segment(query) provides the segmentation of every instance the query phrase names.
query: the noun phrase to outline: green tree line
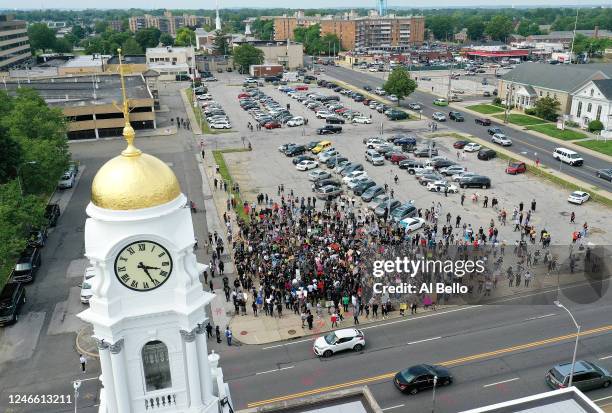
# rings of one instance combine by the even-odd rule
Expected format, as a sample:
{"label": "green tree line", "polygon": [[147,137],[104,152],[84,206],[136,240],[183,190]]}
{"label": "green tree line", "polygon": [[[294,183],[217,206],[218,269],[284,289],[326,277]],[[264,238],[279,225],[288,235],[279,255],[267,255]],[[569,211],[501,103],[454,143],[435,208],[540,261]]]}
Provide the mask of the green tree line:
{"label": "green tree line", "polygon": [[27,244],[30,230],[43,224],[45,207],[48,197],[54,190],[60,177],[67,167],[70,157],[66,137],[66,123],[63,115],[59,109],[49,107],[36,91],[22,87],[14,97],[7,95],[4,91],[0,91],[0,165],[0,287],[4,285],[18,255]]}

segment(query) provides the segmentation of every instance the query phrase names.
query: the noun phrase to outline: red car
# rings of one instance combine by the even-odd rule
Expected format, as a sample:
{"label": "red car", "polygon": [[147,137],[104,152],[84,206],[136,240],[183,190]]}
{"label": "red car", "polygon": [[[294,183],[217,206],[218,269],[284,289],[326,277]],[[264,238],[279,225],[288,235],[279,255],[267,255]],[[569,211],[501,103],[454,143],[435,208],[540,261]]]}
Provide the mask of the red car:
{"label": "red car", "polygon": [[408,157],[404,154],[399,153],[395,153],[391,156],[390,160],[392,164],[398,164],[402,161],[408,159]]}
{"label": "red car", "polygon": [[247,98],[252,96],[248,93],[244,92],[238,95],[238,99]]}
{"label": "red car", "polygon": [[308,90],[309,89],[307,85],[299,85],[295,87],[295,90],[302,91]]}
{"label": "red car", "polygon": [[349,109],[345,108],[338,108],[340,109],[336,109],[335,112],[336,113],[340,114],[345,112]]}
{"label": "red car", "polygon": [[461,140],[454,142],[453,147],[456,149],[462,149],[466,146],[465,145],[469,143],[469,141]]}
{"label": "red car", "polygon": [[513,162],[506,168],[505,172],[508,174],[513,174],[515,175],[521,173],[525,173],[527,170],[526,164],[523,162]]}
{"label": "red car", "polygon": [[275,121],[270,121],[264,124],[264,128],[269,129],[281,128],[281,124],[279,122]]}
{"label": "red car", "polygon": [[476,124],[484,126],[490,126],[491,124],[491,123],[490,119],[486,118],[476,118],[475,121]]}

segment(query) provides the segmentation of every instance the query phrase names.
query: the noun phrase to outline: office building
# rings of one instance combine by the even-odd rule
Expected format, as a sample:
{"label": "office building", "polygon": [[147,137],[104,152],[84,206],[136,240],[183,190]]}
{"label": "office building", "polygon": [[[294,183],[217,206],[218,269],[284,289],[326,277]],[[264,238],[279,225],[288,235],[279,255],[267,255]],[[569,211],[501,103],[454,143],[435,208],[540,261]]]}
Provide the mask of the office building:
{"label": "office building", "polygon": [[211,23],[211,18],[207,16],[198,16],[185,14],[181,16],[175,16],[169,11],[165,11],[163,16],[154,16],[147,14],[143,16],[133,16],[129,18],[129,27],[130,31],[135,32],[142,29],[151,28],[157,28],[163,33],[168,33],[174,37],[179,29],[182,27],[194,27],[208,25]]}
{"label": "office building", "polygon": [[29,60],[32,56],[27,31],[27,25],[25,21],[17,20],[11,15],[0,15],[0,71],[5,71],[9,68],[23,63]]}

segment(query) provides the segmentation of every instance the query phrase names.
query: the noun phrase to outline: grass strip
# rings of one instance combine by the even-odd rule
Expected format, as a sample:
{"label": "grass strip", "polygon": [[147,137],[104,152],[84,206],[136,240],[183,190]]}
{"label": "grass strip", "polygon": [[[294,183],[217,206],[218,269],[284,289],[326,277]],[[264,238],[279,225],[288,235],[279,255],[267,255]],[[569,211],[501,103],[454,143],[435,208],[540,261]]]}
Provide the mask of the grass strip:
{"label": "grass strip", "polygon": [[576,144],[582,146],[609,156],[612,156],[612,139],[606,141],[602,139],[600,140],[591,140],[579,142],[573,142]]}
{"label": "grass strip", "polygon": [[487,114],[493,114],[503,112],[504,109],[497,106],[486,104],[478,104],[476,105],[466,106],[466,110],[467,109],[478,112],[478,113]]}
{"label": "grass strip", "polygon": [[195,110],[194,106],[193,97],[193,92],[188,88],[184,89],[185,95],[186,95],[190,105],[189,105],[200,127],[203,134],[219,134],[224,133],[231,132],[231,130],[223,129],[211,129],[208,124],[208,123],[202,113],[199,109],[199,105],[196,106],[199,110]]}
{"label": "grass strip", "polygon": [[244,212],[243,205],[243,201],[241,198],[240,193],[233,192],[232,188],[235,182],[230,174],[229,169],[225,161],[223,154],[228,153],[244,152],[249,151],[249,149],[243,148],[229,148],[231,149],[213,150],[213,157],[216,163],[219,167],[219,172],[223,180],[228,183],[229,193],[235,198],[236,202],[235,211],[238,217],[245,222],[250,222],[250,217]]}
{"label": "grass strip", "polygon": [[552,124],[543,124],[539,125],[528,126],[527,129],[536,131],[552,137],[558,139],[566,141],[578,140],[582,139],[587,138],[587,135],[577,131],[570,129],[558,129],[556,125]]}
{"label": "grass strip", "polygon": [[[513,113],[508,115],[508,122],[521,126],[528,126],[540,124],[544,124],[549,123],[542,119],[527,115]],[[494,117],[503,121],[505,117],[504,113],[498,115],[494,115]]]}

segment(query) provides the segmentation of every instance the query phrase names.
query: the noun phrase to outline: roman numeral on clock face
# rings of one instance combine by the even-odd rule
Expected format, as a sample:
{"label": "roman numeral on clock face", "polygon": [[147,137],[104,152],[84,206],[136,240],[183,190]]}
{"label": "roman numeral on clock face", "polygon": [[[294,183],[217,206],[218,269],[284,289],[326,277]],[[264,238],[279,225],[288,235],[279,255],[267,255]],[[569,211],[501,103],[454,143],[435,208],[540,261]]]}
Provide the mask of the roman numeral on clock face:
{"label": "roman numeral on clock face", "polygon": [[127,284],[130,280],[130,276],[128,274],[124,274],[121,276],[121,280],[125,283]]}

